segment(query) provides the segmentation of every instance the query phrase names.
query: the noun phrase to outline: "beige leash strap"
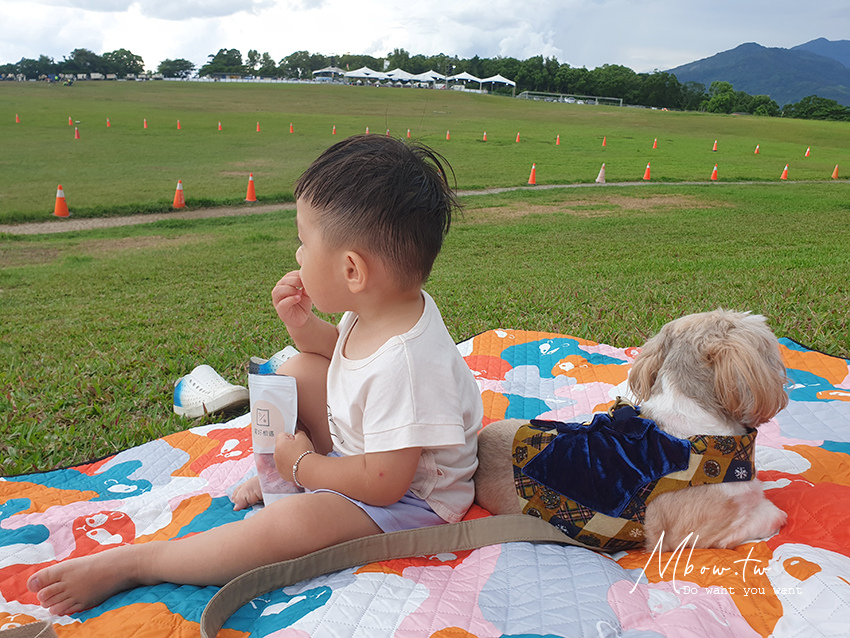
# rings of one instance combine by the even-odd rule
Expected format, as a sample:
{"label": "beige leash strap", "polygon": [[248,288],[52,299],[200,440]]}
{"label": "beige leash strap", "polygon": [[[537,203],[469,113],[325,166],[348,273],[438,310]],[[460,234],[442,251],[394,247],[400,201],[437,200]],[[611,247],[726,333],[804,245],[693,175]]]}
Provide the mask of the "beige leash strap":
{"label": "beige leash strap", "polygon": [[56,638],[57,636],[50,621],[40,621],[0,631],[0,638]]}
{"label": "beige leash strap", "polygon": [[578,544],[549,523],[527,515],[500,515],[461,522],[369,536],[326,548],[298,558],[257,568],[230,581],[215,594],[206,607],[201,618],[201,638],[215,638],[226,620],[241,607],[255,598],[284,587],[325,574],[384,560],[468,550],[486,546],[510,542],[542,542],[562,544]]}

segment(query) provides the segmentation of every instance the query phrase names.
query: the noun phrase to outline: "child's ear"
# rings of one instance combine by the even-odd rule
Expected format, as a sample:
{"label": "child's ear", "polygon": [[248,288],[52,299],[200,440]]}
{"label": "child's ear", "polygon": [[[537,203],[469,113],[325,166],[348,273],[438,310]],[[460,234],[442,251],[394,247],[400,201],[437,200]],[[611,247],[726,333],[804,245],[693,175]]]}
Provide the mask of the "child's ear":
{"label": "child's ear", "polygon": [[354,251],[347,251],[344,256],[344,273],[350,292],[355,293],[364,291],[369,275],[369,269],[365,259],[358,253]]}

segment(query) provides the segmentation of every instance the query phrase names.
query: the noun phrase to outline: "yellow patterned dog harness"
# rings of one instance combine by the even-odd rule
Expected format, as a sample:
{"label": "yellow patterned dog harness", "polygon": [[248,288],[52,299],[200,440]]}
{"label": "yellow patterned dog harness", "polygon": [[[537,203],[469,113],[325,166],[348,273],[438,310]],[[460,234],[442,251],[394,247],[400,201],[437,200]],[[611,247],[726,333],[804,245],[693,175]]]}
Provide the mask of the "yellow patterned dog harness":
{"label": "yellow patterned dog harness", "polygon": [[742,436],[696,436],[681,440],[662,432],[651,420],[639,418],[639,408],[618,406],[609,413],[595,415],[591,423],[575,424],[535,420],[520,427],[514,438],[513,451],[514,480],[523,513],[542,518],[588,548],[607,551],[617,551],[641,547],[644,541],[643,523],[647,504],[662,493],[700,485],[753,480],[755,474],[754,457],[756,430],[751,428]]}

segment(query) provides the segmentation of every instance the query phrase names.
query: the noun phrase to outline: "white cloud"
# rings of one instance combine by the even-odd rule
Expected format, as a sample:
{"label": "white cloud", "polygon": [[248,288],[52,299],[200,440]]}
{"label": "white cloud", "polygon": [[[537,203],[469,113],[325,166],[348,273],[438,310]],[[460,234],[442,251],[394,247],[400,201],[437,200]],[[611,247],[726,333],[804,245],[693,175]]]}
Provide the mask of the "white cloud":
{"label": "white cloud", "polygon": [[529,3],[510,0],[455,0],[449,3],[413,3],[403,0],[100,0],[0,0],[0,24],[4,25],[0,46],[0,64],[45,54],[58,60],[80,46],[101,53],[123,47],[143,57],[148,68],[155,68],[163,58],[187,58],[199,66],[220,48],[267,51],[276,61],[299,49],[326,54],[358,53],[381,56],[401,47],[413,54],[527,58],[536,55],[553,56],[572,65],[593,68],[606,63],[626,65],[640,72],[674,67],[752,41],[768,46],[790,47],[818,37],[844,39],[850,31],[850,15],[844,0],[821,0],[815,4],[789,0],[718,0],[696,3],[667,0],[538,0]]}

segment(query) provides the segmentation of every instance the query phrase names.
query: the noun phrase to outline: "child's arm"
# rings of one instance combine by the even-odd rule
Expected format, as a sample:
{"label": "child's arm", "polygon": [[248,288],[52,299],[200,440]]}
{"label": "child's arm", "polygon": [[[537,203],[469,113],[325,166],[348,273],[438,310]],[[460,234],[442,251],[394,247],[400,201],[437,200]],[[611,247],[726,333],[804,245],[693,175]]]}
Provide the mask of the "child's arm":
{"label": "child's arm", "polygon": [[337,327],[317,317],[312,310],[312,301],[303,287],[299,271],[292,271],[280,279],[273,289],[272,294],[273,305],[280,319],[284,322],[296,348],[302,352],[319,354],[330,360],[338,337]]}
{"label": "child's arm", "polygon": [[[421,453],[421,448],[407,448],[399,450],[341,457],[328,457],[318,454],[309,454],[303,457],[298,464],[297,475],[298,482],[309,489],[330,489],[373,506],[386,506],[396,502],[408,491],[416,471]],[[278,470],[282,477],[290,479],[293,465],[302,453],[313,449],[309,439],[302,431],[293,435],[279,435],[276,442],[275,459]]]}

